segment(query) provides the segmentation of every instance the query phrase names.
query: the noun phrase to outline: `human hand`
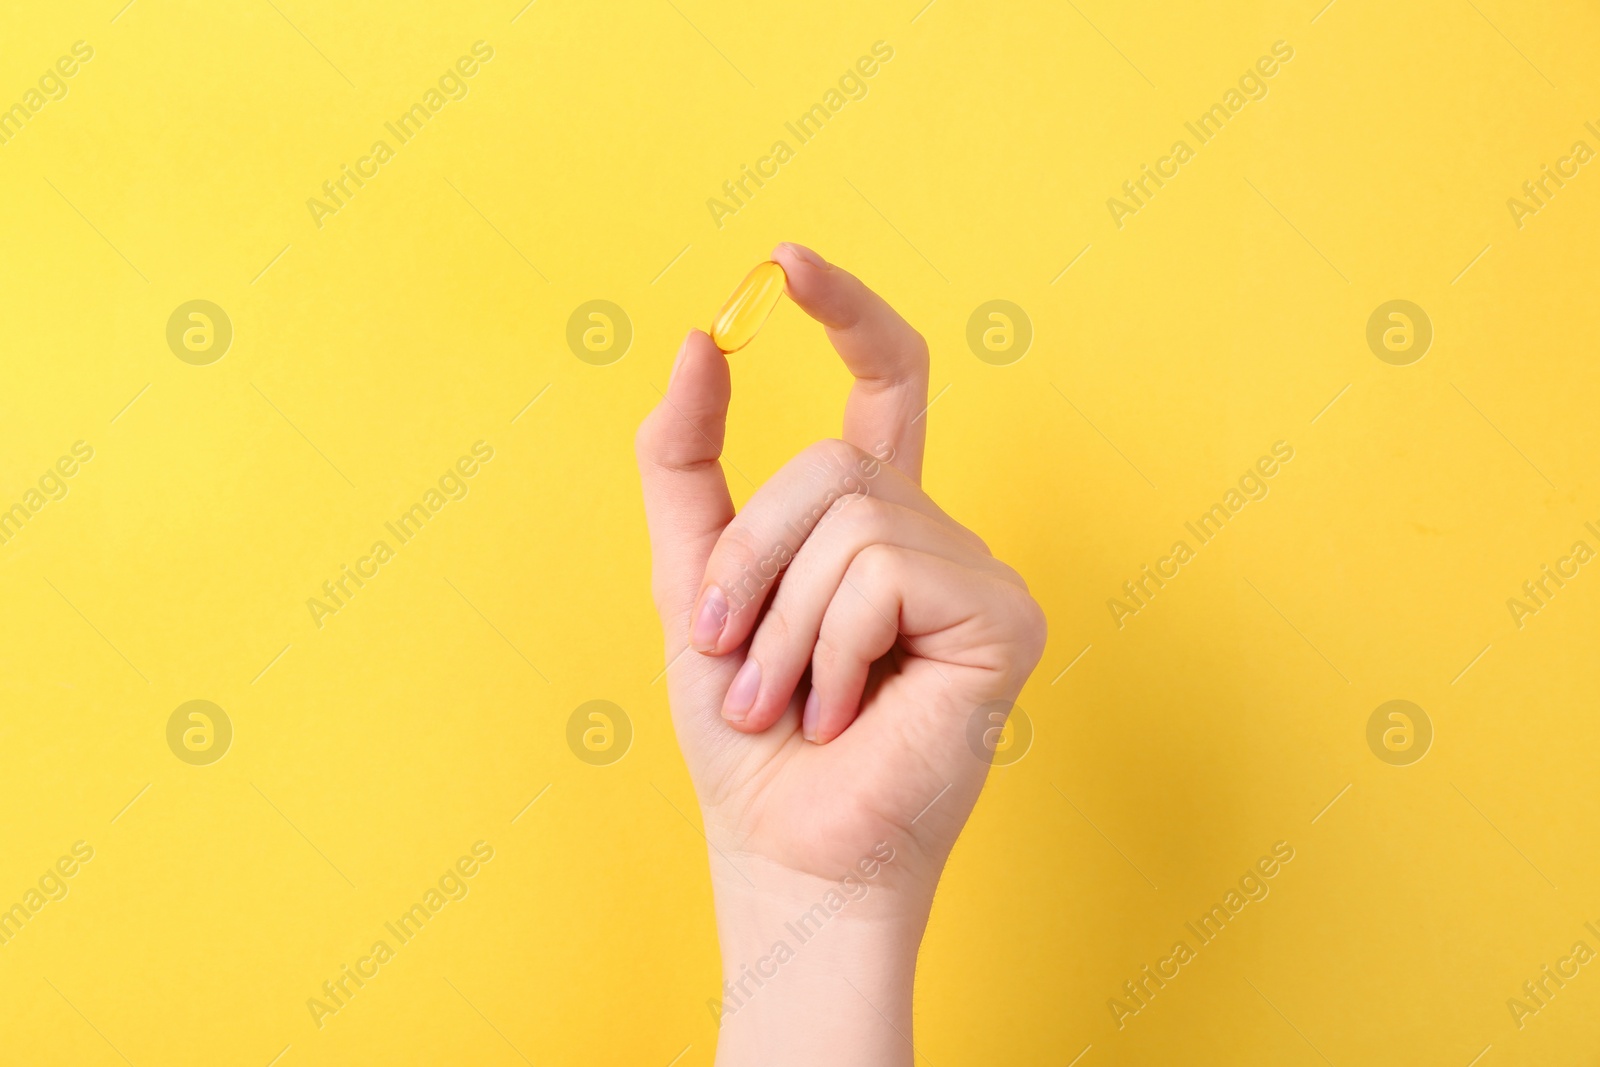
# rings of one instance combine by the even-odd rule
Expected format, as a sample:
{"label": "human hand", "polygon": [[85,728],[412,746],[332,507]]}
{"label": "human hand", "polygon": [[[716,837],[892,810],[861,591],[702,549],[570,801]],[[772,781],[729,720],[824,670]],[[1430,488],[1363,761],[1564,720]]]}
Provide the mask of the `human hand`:
{"label": "human hand", "polygon": [[[988,755],[969,744],[969,723],[988,704],[1008,708],[1042,654],[1046,621],[1018,574],[992,557],[981,540],[943,512],[920,488],[929,358],[923,338],[863,283],[799,246],[780,245],[773,256],[786,270],[790,298],[822,325],[856,381],[846,403],[843,438],[810,445],[762,486],[736,516],[719,462],[731,389],[728,361],[703,332],[691,331],[680,351],[662,402],[642,424],[636,440],[652,546],[654,599],[663,621],[673,723],[699,797],[709,843],[726,978],[720,1062],[837,1062],[842,1047],[859,1063],[909,1062],[910,988],[916,953],[940,871],[984,784]],[[803,946],[789,921],[825,901]]]}

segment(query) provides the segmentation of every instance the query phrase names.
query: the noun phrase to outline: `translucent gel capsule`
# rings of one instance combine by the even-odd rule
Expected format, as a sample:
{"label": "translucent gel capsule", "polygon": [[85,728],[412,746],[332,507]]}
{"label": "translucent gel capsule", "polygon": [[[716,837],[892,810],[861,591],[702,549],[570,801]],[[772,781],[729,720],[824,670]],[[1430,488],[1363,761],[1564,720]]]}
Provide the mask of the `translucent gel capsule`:
{"label": "translucent gel capsule", "polygon": [[768,261],[757,265],[740,284],[716,316],[709,336],[723,353],[738,351],[750,342],[768,318],[785,290],[786,275],[777,262]]}

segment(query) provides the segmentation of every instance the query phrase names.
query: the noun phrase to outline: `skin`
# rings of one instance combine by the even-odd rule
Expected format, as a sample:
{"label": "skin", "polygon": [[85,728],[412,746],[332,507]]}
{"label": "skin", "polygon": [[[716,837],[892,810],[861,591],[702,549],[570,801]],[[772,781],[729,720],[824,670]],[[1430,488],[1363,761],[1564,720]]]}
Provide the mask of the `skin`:
{"label": "skin", "polygon": [[1046,637],[1045,617],[1020,576],[921,491],[929,365],[924,338],[858,279],[799,245],[783,244],[772,255],[786,269],[789,297],[821,326],[855,380],[845,406],[842,438],[809,445],[762,486],[736,515],[719,461],[732,388],[728,360],[702,331],[692,331],[681,345],[663,401],[642,423],[635,440],[653,555],[652,592],[663,623],[672,721],[699,798],[707,836],[725,981],[717,1064],[912,1064],[912,988],[916,959],[939,875],[987,777],[989,754],[968,740],[972,722],[994,701],[1007,710],[1040,658]]}

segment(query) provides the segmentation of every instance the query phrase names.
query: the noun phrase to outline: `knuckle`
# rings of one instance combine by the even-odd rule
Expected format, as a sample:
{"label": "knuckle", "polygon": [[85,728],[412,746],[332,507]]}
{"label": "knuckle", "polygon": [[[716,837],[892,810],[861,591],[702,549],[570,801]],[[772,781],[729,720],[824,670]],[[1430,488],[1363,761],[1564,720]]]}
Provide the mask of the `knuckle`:
{"label": "knuckle", "polygon": [[960,527],[964,538],[972,549],[981,555],[994,558],[992,550],[988,544],[980,535],[966,527]]}
{"label": "knuckle", "polygon": [[867,546],[857,554],[850,568],[862,584],[877,588],[892,584],[899,569],[899,554],[892,546],[882,543],[875,543]]}
{"label": "knuckle", "polygon": [[641,467],[656,462],[660,450],[659,445],[659,434],[657,414],[653,411],[640,422],[635,434],[634,445],[636,458]]}
{"label": "knuckle", "polygon": [[824,439],[806,447],[795,460],[806,475],[806,489],[814,502],[798,524],[808,531],[827,516],[858,498],[870,495],[867,480],[877,461],[857,447],[839,439]]}
{"label": "knuckle", "polygon": [[698,422],[676,410],[670,410],[663,404],[652,410],[639,425],[634,438],[636,459],[642,471],[654,468],[679,471],[690,471],[704,468],[718,462],[720,452],[721,426],[714,421]]}
{"label": "knuckle", "polygon": [[775,579],[781,567],[779,557],[759,547],[748,527],[735,521],[723,531],[714,551],[714,561],[711,567],[712,577],[721,586],[734,609],[747,600],[759,600]]}
{"label": "knuckle", "polygon": [[812,651],[812,677],[814,686],[818,677],[827,678],[843,663],[845,650],[841,643],[837,622],[825,618]]}
{"label": "knuckle", "polygon": [[1025,579],[1015,568],[991,555],[990,560],[996,574],[1003,580],[1019,589],[1022,593],[1027,594],[1031,591]]}
{"label": "knuckle", "polygon": [[854,469],[865,454],[861,450],[841,439],[827,438],[818,441],[807,447],[802,454],[810,467],[828,475],[839,475]]}
{"label": "knuckle", "polygon": [[720,571],[752,566],[758,555],[755,539],[747,522],[741,520],[743,516],[736,516],[722,532],[715,546],[714,557],[716,568]]}
{"label": "knuckle", "polygon": [[869,493],[864,493],[850,503],[858,521],[868,524],[874,529],[883,530],[890,527],[901,510],[897,505]]}
{"label": "knuckle", "polygon": [[780,653],[789,648],[793,626],[780,598],[775,598],[773,605],[762,619],[752,640],[752,654],[766,665]]}
{"label": "knuckle", "polygon": [[993,558],[993,553],[985,540],[971,528],[958,521],[940,508],[940,514],[946,518],[954,532],[955,536],[974,551],[982,555]]}
{"label": "knuckle", "polygon": [[930,349],[926,338],[913,327],[906,323],[904,337],[898,346],[897,357],[894,361],[892,372],[879,383],[885,386],[925,383],[929,372],[930,364]]}
{"label": "knuckle", "polygon": [[927,340],[921,332],[912,327],[907,347],[909,356],[913,364],[913,369],[927,368],[930,360],[930,350]]}
{"label": "knuckle", "polygon": [[1029,660],[1027,666],[1030,671],[1041,658],[1048,639],[1048,619],[1042,607],[1034,597],[1022,591],[1019,597],[1017,616],[1017,634],[1020,645]]}
{"label": "knuckle", "polygon": [[838,524],[838,533],[857,543],[867,544],[885,540],[893,530],[897,507],[879,498],[864,493],[842,496],[832,507],[832,520]]}
{"label": "knuckle", "polygon": [[682,592],[658,574],[652,576],[651,587],[652,601],[658,615],[667,626],[676,622],[674,606],[681,600]]}

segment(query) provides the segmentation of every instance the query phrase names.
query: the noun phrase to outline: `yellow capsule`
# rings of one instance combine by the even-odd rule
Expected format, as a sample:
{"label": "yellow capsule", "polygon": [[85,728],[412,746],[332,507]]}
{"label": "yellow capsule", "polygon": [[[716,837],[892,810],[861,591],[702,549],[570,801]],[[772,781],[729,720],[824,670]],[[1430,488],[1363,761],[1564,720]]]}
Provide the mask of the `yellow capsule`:
{"label": "yellow capsule", "polygon": [[716,316],[710,334],[714,342],[722,352],[729,353],[739,350],[749,343],[764,324],[784,292],[786,281],[785,273],[779,263],[768,261],[756,266],[743,280]]}

